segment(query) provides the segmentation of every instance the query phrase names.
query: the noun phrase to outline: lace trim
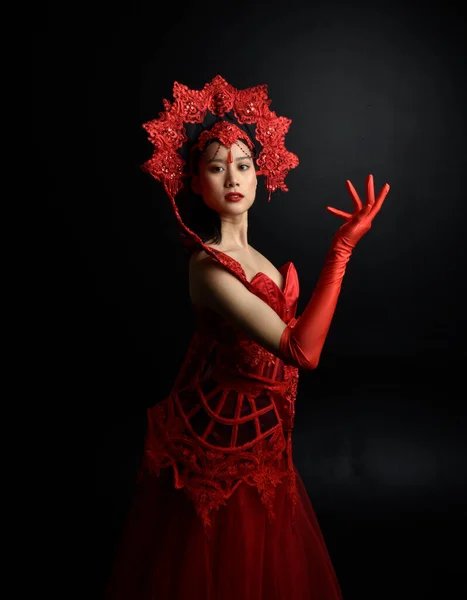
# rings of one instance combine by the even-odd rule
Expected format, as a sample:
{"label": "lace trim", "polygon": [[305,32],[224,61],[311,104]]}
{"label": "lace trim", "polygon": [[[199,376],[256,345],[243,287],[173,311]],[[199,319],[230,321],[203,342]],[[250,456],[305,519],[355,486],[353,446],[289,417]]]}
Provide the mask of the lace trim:
{"label": "lace trim", "polygon": [[264,348],[252,340],[242,341],[241,346],[245,351],[241,356],[241,360],[236,364],[237,368],[241,369],[243,366],[256,367],[261,363],[270,366],[274,365],[278,359],[275,355]]}
{"label": "lace trim", "polygon": [[265,183],[271,200],[271,192],[280,189],[285,192],[289,191],[284,180],[290,169],[296,168],[299,163],[298,156],[285,148],[285,138],[292,120],[278,115],[269,109],[271,101],[268,97],[268,87],[264,84],[238,91],[218,74],[201,90],[191,90],[185,85],[174,81],[173,92],[174,101],[163,100],[164,111],[159,112],[159,117],[143,124],[150,141],[154,146],[152,158],[141,165],[143,169],[163,184],[168,195],[173,198],[182,187],[182,178],[190,174],[180,150],[188,142],[195,142],[187,136],[186,123],[203,123],[209,110],[214,116],[223,117],[231,111],[239,124],[255,124],[255,136],[262,148],[256,162],[265,178]]}
{"label": "lace trim", "polygon": [[[207,449],[198,441],[185,435],[185,427],[182,419],[175,413],[172,401],[170,397],[166,401],[148,411],[149,427],[139,479],[147,472],[154,473],[159,476],[162,468],[173,466],[175,488],[183,489],[193,503],[207,535],[212,524],[211,516],[213,510],[218,510],[233,493],[242,482],[257,488],[270,521],[276,518],[273,506],[277,485],[285,479],[292,502],[292,521],[297,500],[296,479],[291,458],[291,431],[286,440],[281,426],[276,427],[268,437],[257,440],[248,450],[226,451]],[[288,456],[286,471],[280,464],[284,451]]]}

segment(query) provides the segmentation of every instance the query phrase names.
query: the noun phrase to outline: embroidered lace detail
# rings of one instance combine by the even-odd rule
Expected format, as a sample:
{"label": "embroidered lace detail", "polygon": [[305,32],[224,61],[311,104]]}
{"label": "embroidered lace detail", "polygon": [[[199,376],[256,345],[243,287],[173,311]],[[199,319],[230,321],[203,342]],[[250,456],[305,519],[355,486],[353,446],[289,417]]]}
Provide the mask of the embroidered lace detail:
{"label": "embroidered lace detail", "polygon": [[201,90],[192,90],[178,82],[174,82],[173,91],[174,102],[163,99],[164,111],[159,113],[159,117],[143,125],[154,147],[152,158],[143,164],[142,168],[156,179],[162,182],[169,197],[174,198],[182,186],[182,178],[190,173],[185,171],[186,162],[178,150],[188,141],[185,123],[202,123],[208,111],[219,118],[231,111],[240,124],[256,124],[255,136],[262,148],[257,160],[257,164],[265,178],[266,187],[269,192],[269,202],[272,192],[278,189],[289,191],[284,181],[289,170],[298,166],[299,162],[297,155],[286,150],[284,140],[292,120],[277,116],[275,112],[269,109],[268,88],[265,84],[238,91],[218,74]]}
{"label": "embroidered lace detail", "polygon": [[242,341],[241,345],[244,352],[241,355],[241,360],[236,364],[237,368],[243,368],[245,365],[251,367],[257,367],[261,362],[268,366],[274,365],[277,359],[276,356],[252,340]]}
{"label": "embroidered lace detail", "polygon": [[240,263],[227,254],[218,250],[214,248],[210,248],[211,251],[214,251],[216,258],[230,270],[234,272],[244,283],[248,284],[247,278],[243,268]]}
{"label": "embroidered lace detail", "polygon": [[[292,457],[292,438],[298,377],[298,369],[287,365],[254,342],[242,339],[230,324],[221,324],[214,315],[197,323],[201,330],[196,332],[190,345],[177,382],[168,398],[148,410],[148,429],[140,476],[146,469],[159,475],[162,468],[173,467],[175,487],[183,490],[191,498],[207,534],[211,523],[212,511],[219,509],[242,483],[256,487],[270,519],[275,517],[273,507],[275,489],[279,482],[285,481],[294,508],[296,501],[296,481]],[[210,339],[211,334],[218,339]]]}
{"label": "embroidered lace detail", "polygon": [[294,403],[297,395],[298,380],[299,374],[298,368],[290,365],[284,365],[284,377],[287,382],[287,388],[285,394],[286,399],[291,403]]}
{"label": "embroidered lace detail", "polygon": [[273,501],[275,496],[275,488],[287,475],[289,493],[294,494],[294,490],[290,486],[290,474],[280,465],[281,457],[288,447],[281,427],[277,426],[269,436],[259,439],[247,449],[242,448],[231,451],[214,450],[187,435],[184,420],[177,415],[171,397],[148,412],[149,427],[140,477],[147,470],[152,471],[159,475],[162,468],[172,466],[174,470],[175,487],[183,490],[192,500],[206,532],[211,523],[211,512],[222,506],[242,482],[257,488],[263,503],[267,510],[269,519],[274,519]]}
{"label": "embroidered lace detail", "polygon": [[[298,368],[292,365],[284,365],[284,379],[287,384],[285,394],[285,399],[288,403],[289,425],[290,429],[294,428],[295,408],[295,402],[298,390],[299,370]],[[293,317],[288,323],[289,327],[294,328],[299,320]]]}
{"label": "embroidered lace detail", "polygon": [[224,121],[219,121],[209,130],[203,131],[199,136],[197,143],[191,148],[190,153],[194,152],[197,147],[202,151],[209,140],[214,139],[218,139],[221,143],[230,148],[240,138],[244,139],[250,150],[254,151],[254,147],[253,143],[243,131],[232,123],[228,123]]}
{"label": "embroidered lace detail", "polygon": [[[291,500],[293,525],[295,507],[297,500],[296,479],[292,456],[292,438],[299,371],[296,367],[285,365],[283,361],[247,337],[237,328],[213,311],[204,309],[198,311],[196,328],[178,376],[169,396],[164,400],[148,410],[148,427],[140,475],[147,471],[160,475],[161,469],[172,467],[175,487],[184,491],[192,501],[207,536],[212,522],[213,512],[227,504],[227,500],[241,484],[256,487],[270,520],[275,518],[273,507],[277,484],[283,481]],[[225,254],[214,251],[211,253],[242,279],[246,277],[240,263]],[[298,320],[292,317],[288,322],[294,328]]]}
{"label": "embroidered lace detail", "polygon": [[[294,426],[295,414],[295,403],[298,389],[299,369],[293,365],[284,365],[284,380],[287,384],[284,396],[288,412],[288,422],[285,428],[287,435],[287,439],[288,481],[288,490],[292,503],[292,527],[295,523],[295,509],[298,499],[296,484],[296,476],[293,467],[292,438],[292,431]],[[298,319],[294,317],[289,321],[288,325],[292,328],[296,326]]]}

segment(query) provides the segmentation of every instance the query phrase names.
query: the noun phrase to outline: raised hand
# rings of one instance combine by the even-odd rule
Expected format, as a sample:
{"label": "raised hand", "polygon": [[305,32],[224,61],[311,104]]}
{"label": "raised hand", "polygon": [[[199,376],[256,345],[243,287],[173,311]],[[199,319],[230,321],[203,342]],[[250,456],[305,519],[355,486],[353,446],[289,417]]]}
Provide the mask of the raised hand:
{"label": "raised hand", "polygon": [[390,189],[390,185],[386,182],[375,201],[375,196],[373,175],[369,174],[367,178],[367,204],[364,206],[350,180],[345,181],[356,210],[351,214],[329,206],[325,207],[328,211],[346,220],[346,223],[340,227],[336,235],[354,248],[356,244],[371,227],[374,218],[381,208],[384,201]]}
{"label": "raised hand", "polygon": [[336,307],[347,265],[356,244],[366,232],[370,229],[373,219],[379,211],[390,188],[389,184],[385,184],[375,201],[373,175],[367,176],[367,202],[364,207],[352,184],[348,179],[346,183],[354,204],[355,210],[352,214],[327,206],[328,211],[341,217],[347,222],[340,227],[334,238],[327,254],[324,266],[310,300],[294,325],[289,324],[283,331],[280,342],[281,356],[286,363],[307,369],[313,369],[317,367],[320,357]]}

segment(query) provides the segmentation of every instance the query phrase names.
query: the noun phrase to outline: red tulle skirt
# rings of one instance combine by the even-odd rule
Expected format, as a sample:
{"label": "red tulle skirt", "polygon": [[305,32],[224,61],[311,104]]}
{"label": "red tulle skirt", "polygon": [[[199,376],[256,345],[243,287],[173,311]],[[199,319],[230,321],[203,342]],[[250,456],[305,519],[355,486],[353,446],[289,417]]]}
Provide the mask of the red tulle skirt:
{"label": "red tulle skirt", "polygon": [[342,598],[338,582],[311,503],[303,483],[296,469],[298,498],[295,510],[295,527],[292,529],[290,500],[285,483],[277,485],[274,508],[277,518],[270,522],[256,488],[242,483],[220,509],[212,513],[212,528],[208,539],[193,506],[183,490],[174,489],[172,468],[162,469],[160,477],[149,473],[138,485],[132,508],[128,517],[105,594],[105,600],[337,600]]}

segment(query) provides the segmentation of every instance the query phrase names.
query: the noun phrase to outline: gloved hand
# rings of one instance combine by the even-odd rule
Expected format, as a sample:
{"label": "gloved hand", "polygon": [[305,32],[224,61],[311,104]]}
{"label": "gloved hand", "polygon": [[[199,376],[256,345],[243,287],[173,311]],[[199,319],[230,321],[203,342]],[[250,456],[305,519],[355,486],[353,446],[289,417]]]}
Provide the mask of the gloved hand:
{"label": "gloved hand", "polygon": [[371,227],[373,219],[379,211],[391,187],[386,182],[375,201],[373,175],[367,176],[367,202],[364,207],[351,182],[347,179],[346,183],[355,207],[353,215],[331,207],[327,207],[328,211],[345,219],[346,223],[340,227],[334,237],[322,271],[309,303],[294,325],[285,328],[280,341],[280,349],[282,357],[285,363],[310,370],[318,366],[319,360],[336,307],[347,263],[356,244]]}

